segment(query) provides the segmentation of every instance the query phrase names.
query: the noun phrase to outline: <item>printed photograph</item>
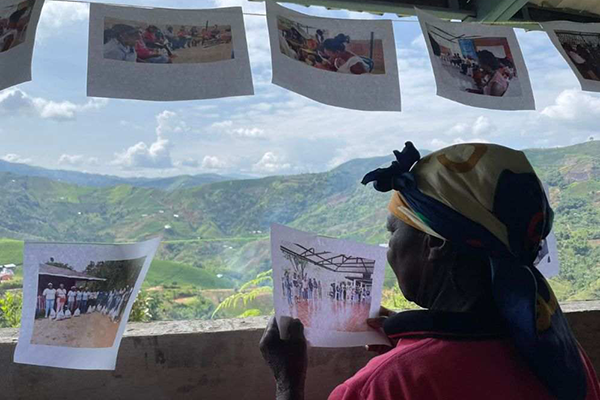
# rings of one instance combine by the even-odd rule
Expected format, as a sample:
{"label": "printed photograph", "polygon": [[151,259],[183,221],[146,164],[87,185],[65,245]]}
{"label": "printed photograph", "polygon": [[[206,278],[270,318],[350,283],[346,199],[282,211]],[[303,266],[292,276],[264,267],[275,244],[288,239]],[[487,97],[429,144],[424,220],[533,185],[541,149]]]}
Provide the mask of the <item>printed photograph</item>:
{"label": "printed photograph", "polygon": [[191,64],[208,63],[234,59],[231,26],[227,25],[212,24],[207,21],[196,26],[172,24],[154,24],[110,18],[104,18],[104,40],[103,55],[105,59],[140,63],[163,64]]}
{"label": "printed photograph", "polygon": [[332,253],[328,251],[309,248],[297,243],[284,243],[280,244],[280,253],[287,263],[281,267],[282,274],[281,281],[273,284],[281,284],[284,299],[281,301],[289,307],[289,315],[302,321],[305,327],[321,330],[348,332],[365,332],[369,330],[365,322],[369,315],[375,261],[350,255]]}
{"label": "printed photograph", "polygon": [[9,5],[0,5],[0,53],[5,52],[17,46],[26,40],[27,31],[35,2],[35,0],[27,0]]}
{"label": "printed photograph", "polygon": [[358,75],[365,74],[385,74],[384,52],[382,39],[376,37],[373,31],[369,36],[356,38],[348,32],[335,32],[317,27],[313,27],[299,23],[287,18],[277,16],[277,24],[280,50],[283,55],[304,63],[309,66],[327,71]]}
{"label": "printed photograph", "polygon": [[121,318],[129,301],[134,300],[131,296],[137,279],[144,264],[146,257],[128,260],[84,260],[76,265],[64,263],[59,259],[51,258],[46,262],[39,265],[37,303],[31,344],[81,348],[104,348],[113,346],[120,323],[125,322]]}
{"label": "printed photograph", "polygon": [[590,32],[560,31],[556,30],[555,33],[562,47],[567,55],[584,79],[600,82],[600,33]]}
{"label": "printed photograph", "polygon": [[504,37],[489,37],[461,35],[458,36],[430,24],[425,24],[434,56],[438,64],[438,71],[445,75],[442,81],[453,85],[460,91],[487,96],[502,97],[518,97],[522,95],[521,86],[518,81],[519,77],[508,40]]}

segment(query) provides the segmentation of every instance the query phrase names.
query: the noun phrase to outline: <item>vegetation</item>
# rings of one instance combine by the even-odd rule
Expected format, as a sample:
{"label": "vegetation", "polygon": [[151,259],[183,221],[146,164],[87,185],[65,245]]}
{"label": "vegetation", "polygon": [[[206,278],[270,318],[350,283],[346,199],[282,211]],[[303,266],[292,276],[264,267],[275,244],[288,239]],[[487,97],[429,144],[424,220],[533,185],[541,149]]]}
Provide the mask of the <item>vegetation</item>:
{"label": "vegetation", "polygon": [[[175,180],[168,181],[168,188],[152,184],[145,187],[137,182],[120,182],[114,185],[85,183],[96,176],[80,177],[79,185],[37,176],[0,172],[0,236],[11,239],[0,239],[0,263],[22,263],[22,240],[111,242],[140,240],[161,232],[165,239],[149,271],[143,287],[146,298],[137,307],[135,320],[220,317],[268,313],[272,310],[267,284],[251,282],[270,270],[269,225],[274,222],[326,235],[375,244],[388,242],[384,224],[389,194],[380,194],[358,183],[365,172],[390,162],[390,157],[353,160],[325,173],[213,182],[200,185],[180,184]],[[542,180],[550,185],[551,204],[556,212],[555,225],[562,268],[560,275],[551,282],[560,300],[600,299],[600,142],[595,141],[564,148],[527,150],[526,154]],[[386,271],[384,302],[392,308],[407,307],[395,284],[394,277]],[[0,283],[0,291],[20,286],[18,275],[12,283]],[[225,305],[218,305],[231,294]]]}

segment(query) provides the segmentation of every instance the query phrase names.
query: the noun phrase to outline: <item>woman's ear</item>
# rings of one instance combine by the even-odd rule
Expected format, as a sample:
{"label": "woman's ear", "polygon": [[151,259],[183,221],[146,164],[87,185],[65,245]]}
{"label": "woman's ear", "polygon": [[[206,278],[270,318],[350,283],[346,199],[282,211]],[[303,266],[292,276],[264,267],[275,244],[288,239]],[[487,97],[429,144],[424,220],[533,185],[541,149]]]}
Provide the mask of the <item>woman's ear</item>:
{"label": "woman's ear", "polygon": [[429,235],[426,235],[425,243],[427,254],[427,260],[432,261],[446,260],[454,254],[454,252],[450,243],[437,237]]}

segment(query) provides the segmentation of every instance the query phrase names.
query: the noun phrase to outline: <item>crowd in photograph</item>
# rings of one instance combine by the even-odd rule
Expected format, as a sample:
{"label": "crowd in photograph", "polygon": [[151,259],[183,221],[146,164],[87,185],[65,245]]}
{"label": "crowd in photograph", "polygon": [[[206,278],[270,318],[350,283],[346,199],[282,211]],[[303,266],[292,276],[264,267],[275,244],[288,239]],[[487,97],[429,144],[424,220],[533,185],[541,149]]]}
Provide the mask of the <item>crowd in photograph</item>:
{"label": "crowd in photograph", "polygon": [[472,93],[501,97],[507,92],[511,80],[515,78],[517,74],[513,61],[507,57],[502,58],[496,57],[490,50],[481,50],[476,53],[477,57],[465,56],[458,53],[451,54],[443,53],[439,57],[443,65],[448,68],[452,68],[456,70],[466,77],[471,78],[474,83],[474,87],[466,90]]}
{"label": "crowd in photograph", "polygon": [[177,29],[173,26],[166,26],[163,30],[155,25],[149,25],[143,29],[132,24],[118,23],[104,30],[104,58],[123,61],[164,64],[171,63],[177,56],[176,51],[181,49],[198,47],[231,42],[231,27],[221,27],[217,25],[203,28],[181,26]]}
{"label": "crowd in photograph", "polygon": [[325,289],[321,280],[309,277],[306,273],[302,274],[285,270],[282,279],[282,287],[284,295],[290,305],[303,301],[319,301],[326,297],[333,301],[356,304],[357,303],[369,303],[371,297],[370,286],[355,280],[351,281],[347,280],[332,282]]}
{"label": "crowd in photograph", "polygon": [[68,291],[61,282],[56,289],[55,284],[49,283],[43,291],[38,297],[36,316],[56,320],[68,319],[72,317],[77,317],[83,314],[101,313],[110,317],[113,322],[119,322],[123,311],[133,291],[132,287],[127,286],[120,289],[106,290],[94,290],[85,286],[80,287],[76,286],[72,286]]}
{"label": "crowd in photograph", "polygon": [[375,63],[373,59],[364,55],[356,54],[349,49],[350,41],[350,37],[342,33],[330,38],[325,38],[326,31],[320,29],[316,29],[314,34],[308,34],[299,29],[294,26],[288,26],[294,22],[279,17],[280,21],[279,36],[280,51],[285,55],[296,60],[303,62],[310,66],[320,69],[336,72],[359,75],[373,72]]}
{"label": "crowd in photograph", "polygon": [[562,36],[557,32],[557,34],[565,51],[571,60],[585,79],[600,81],[600,35],[587,39],[589,40],[582,39],[578,42]]}
{"label": "crowd in photograph", "polygon": [[[10,7],[7,15],[0,14],[0,52],[4,52],[12,48],[21,43],[25,40],[27,29],[31,15],[35,0],[28,0],[16,5],[16,10],[14,7]],[[0,9],[0,13],[6,10]]]}

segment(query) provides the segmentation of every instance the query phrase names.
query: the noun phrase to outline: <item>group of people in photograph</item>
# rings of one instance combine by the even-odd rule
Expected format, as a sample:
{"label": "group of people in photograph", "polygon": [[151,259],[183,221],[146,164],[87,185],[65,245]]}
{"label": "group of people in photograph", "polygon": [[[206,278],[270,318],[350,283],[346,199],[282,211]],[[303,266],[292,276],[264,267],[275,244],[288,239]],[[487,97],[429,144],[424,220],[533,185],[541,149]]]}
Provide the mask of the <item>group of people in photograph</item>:
{"label": "group of people in photograph", "polygon": [[592,39],[591,37],[586,40],[582,38],[578,41],[572,39],[572,35],[561,35],[558,31],[557,34],[566,53],[584,78],[596,81],[600,81],[600,33]]}
{"label": "group of people in photograph", "polygon": [[222,28],[217,25],[200,29],[194,26],[188,28],[182,25],[177,29],[173,26],[167,26],[164,30],[154,25],[149,25],[143,29],[126,23],[118,23],[104,30],[104,58],[113,60],[161,64],[172,63],[177,56],[176,51],[182,49],[231,42],[231,28]]}
{"label": "group of people in photograph", "polygon": [[60,283],[57,289],[53,283],[49,283],[38,297],[37,311],[36,315],[55,320],[61,320],[79,316],[83,314],[90,314],[96,312],[108,315],[113,322],[118,322],[125,307],[133,291],[132,287],[127,286],[120,289],[106,290],[94,290],[85,286],[79,287],[74,285],[67,291],[64,284]]}
{"label": "group of people in photograph", "polygon": [[443,53],[439,57],[443,65],[448,68],[453,68],[466,77],[470,78],[473,82],[474,86],[465,90],[471,93],[501,97],[507,92],[511,80],[515,78],[517,74],[513,61],[508,57],[501,58],[497,57],[489,50],[481,50],[476,52],[476,57],[466,56],[456,53],[451,54]]}
{"label": "group of people in photograph", "polygon": [[4,10],[0,9],[0,53],[8,50],[23,42],[24,42],[28,26],[35,0],[27,0],[16,5],[16,9],[10,10],[8,15],[2,15]]}
{"label": "group of people in photograph", "polygon": [[374,59],[363,55],[356,54],[348,49],[350,42],[350,36],[343,34],[339,34],[331,38],[325,38],[325,31],[320,29],[316,29],[314,35],[308,34],[293,26],[285,28],[281,25],[291,23],[291,21],[279,17],[280,21],[279,37],[280,51],[285,55],[296,60],[303,62],[310,66],[320,69],[335,72],[358,75],[372,73],[375,65]]}
{"label": "group of people in photograph", "polygon": [[319,301],[326,297],[333,301],[353,304],[370,303],[371,295],[370,286],[365,283],[355,280],[346,280],[331,282],[327,288],[324,288],[322,281],[315,278],[308,277],[307,273],[302,274],[285,270],[282,279],[282,287],[284,296],[290,306],[301,301]]}

